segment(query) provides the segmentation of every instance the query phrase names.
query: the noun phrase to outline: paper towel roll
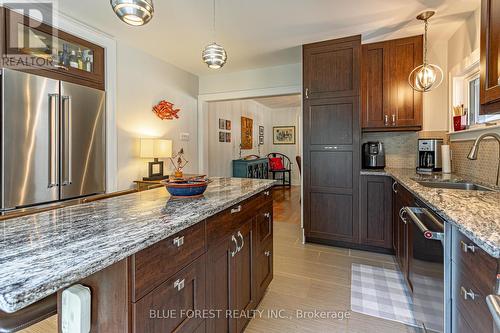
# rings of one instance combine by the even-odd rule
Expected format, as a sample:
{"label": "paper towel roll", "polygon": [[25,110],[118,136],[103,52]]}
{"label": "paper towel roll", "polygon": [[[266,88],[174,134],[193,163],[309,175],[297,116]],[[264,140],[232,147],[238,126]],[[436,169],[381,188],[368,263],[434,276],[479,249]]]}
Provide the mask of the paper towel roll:
{"label": "paper towel roll", "polygon": [[441,146],[442,162],[442,172],[445,173],[451,173],[451,161],[450,146],[448,145],[443,145]]}

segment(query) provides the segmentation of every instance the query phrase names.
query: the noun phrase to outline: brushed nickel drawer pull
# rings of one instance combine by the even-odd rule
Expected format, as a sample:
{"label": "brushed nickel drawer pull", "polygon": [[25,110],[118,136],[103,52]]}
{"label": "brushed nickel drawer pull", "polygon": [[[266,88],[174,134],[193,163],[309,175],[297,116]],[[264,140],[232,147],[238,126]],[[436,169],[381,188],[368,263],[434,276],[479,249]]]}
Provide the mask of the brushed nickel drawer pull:
{"label": "brushed nickel drawer pull", "polygon": [[397,188],[396,190],[397,182],[395,182],[397,181],[393,182],[392,187],[393,192],[397,194],[398,192]]}
{"label": "brushed nickel drawer pull", "polygon": [[243,248],[245,243],[244,244],[244,239],[240,231],[239,230],[237,234],[238,236],[241,240],[241,245],[238,250],[239,253]]}
{"label": "brushed nickel drawer pull", "polygon": [[461,241],[461,248],[464,253],[468,253],[469,251],[475,254],[476,246],[472,244],[468,244],[463,241]]}
{"label": "brushed nickel drawer pull", "polygon": [[386,115],[388,114],[384,115],[384,126],[388,126],[388,115]]}
{"label": "brushed nickel drawer pull", "polygon": [[235,245],[235,250],[230,252],[232,258],[233,257],[239,252],[239,247],[236,239],[234,235],[232,235],[231,239],[232,241]]}
{"label": "brushed nickel drawer pull", "polygon": [[267,196],[271,195],[270,194],[270,191],[264,191],[264,195]]}
{"label": "brushed nickel drawer pull", "polygon": [[271,255],[271,251],[265,251],[264,253],[266,257],[270,257]]}
{"label": "brushed nickel drawer pull", "polygon": [[181,279],[179,279],[174,282],[174,288],[178,290],[176,291],[179,291],[183,289],[185,285],[185,279],[179,280]]}
{"label": "brushed nickel drawer pull", "polygon": [[401,208],[399,212],[399,216],[404,223],[407,224],[407,220],[405,219],[404,215],[406,212],[404,207],[402,208]]}
{"label": "brushed nickel drawer pull", "polygon": [[464,300],[469,300],[467,299],[474,300],[475,300],[475,297],[478,296],[478,295],[474,293],[474,291],[470,289],[468,292],[465,287],[461,286],[460,290],[460,294],[463,296]]}
{"label": "brushed nickel drawer pull", "polygon": [[337,150],[340,148],[337,146],[324,146],[324,149],[327,150]]}
{"label": "brushed nickel drawer pull", "polygon": [[271,218],[271,214],[269,212],[265,212],[267,213],[264,213],[264,217],[266,217],[269,221]]}
{"label": "brushed nickel drawer pull", "polygon": [[239,205],[235,208],[231,209],[231,214],[233,214],[241,212],[242,208],[242,207],[243,206]]}
{"label": "brushed nickel drawer pull", "polygon": [[394,114],[392,114],[392,126],[396,126],[396,115]]}
{"label": "brushed nickel drawer pull", "polygon": [[184,236],[180,236],[182,237],[177,237],[173,240],[173,244],[177,246],[177,247],[181,247],[184,243]]}

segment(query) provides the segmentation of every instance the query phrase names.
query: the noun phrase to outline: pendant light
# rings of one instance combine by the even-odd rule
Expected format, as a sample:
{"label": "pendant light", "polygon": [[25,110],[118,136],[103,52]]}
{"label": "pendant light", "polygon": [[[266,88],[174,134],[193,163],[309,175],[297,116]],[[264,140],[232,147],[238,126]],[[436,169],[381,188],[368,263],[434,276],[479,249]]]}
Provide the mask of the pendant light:
{"label": "pendant light", "polygon": [[[209,68],[214,69],[218,69],[224,66],[226,62],[227,58],[227,54],[223,47],[214,42],[213,43],[205,47],[202,53],[202,60],[207,64]],[[213,0],[213,30],[214,38],[215,40],[216,22],[216,5],[215,0]]]}
{"label": "pendant light", "polygon": [[149,22],[152,18],[154,13],[154,9],[153,5],[152,0],[110,0],[110,3],[116,15],[124,22],[130,25],[135,26],[140,26],[145,24]]}
{"label": "pendant light", "polygon": [[417,16],[418,20],[424,21],[425,25],[424,42],[424,57],[423,64],[415,68],[410,74],[408,80],[411,87],[416,91],[423,92],[427,92],[438,87],[442,83],[444,75],[442,69],[437,65],[428,63],[427,55],[428,41],[428,20],[436,13],[433,11],[426,11]]}

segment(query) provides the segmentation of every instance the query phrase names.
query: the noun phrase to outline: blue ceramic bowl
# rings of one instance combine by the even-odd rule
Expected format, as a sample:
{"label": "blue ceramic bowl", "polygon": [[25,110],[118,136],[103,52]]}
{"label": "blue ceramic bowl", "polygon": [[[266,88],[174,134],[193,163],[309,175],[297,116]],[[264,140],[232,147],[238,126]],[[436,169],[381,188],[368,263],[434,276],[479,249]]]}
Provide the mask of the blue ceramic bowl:
{"label": "blue ceramic bowl", "polygon": [[167,190],[172,196],[179,197],[185,197],[198,196],[203,194],[207,188],[209,182],[206,181],[202,182],[195,182],[175,183],[171,183],[165,182],[165,186]]}

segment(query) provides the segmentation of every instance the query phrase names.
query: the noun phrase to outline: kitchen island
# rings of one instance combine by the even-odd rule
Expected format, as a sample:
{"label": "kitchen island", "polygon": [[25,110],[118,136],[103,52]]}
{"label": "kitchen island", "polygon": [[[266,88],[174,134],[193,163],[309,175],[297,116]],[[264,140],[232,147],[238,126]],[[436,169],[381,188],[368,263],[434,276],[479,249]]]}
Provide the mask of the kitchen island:
{"label": "kitchen island", "polygon": [[[218,263],[220,269],[224,268],[216,261],[227,253],[231,272],[249,280],[240,282],[240,290],[248,291],[251,299],[244,307],[250,309],[255,306],[272,278],[272,205],[270,190],[275,181],[231,178],[216,178],[202,197],[190,199],[176,199],[169,196],[165,189],[161,188],[59,209],[3,221],[0,230],[0,310],[9,313],[15,312],[75,283],[90,284],[93,300],[92,332],[110,330],[119,331],[126,326],[140,333],[142,327],[154,326],[153,332],[164,328],[160,319],[152,324],[145,318],[132,317],[138,313],[141,301],[152,295],[169,292],[163,285],[182,270],[189,268],[200,282],[210,278],[208,271]],[[198,288],[194,306],[219,305],[207,289],[207,298]],[[94,321],[106,315],[106,302],[112,318],[121,329]],[[233,277],[224,281],[220,279],[211,282],[223,293],[221,284],[226,283],[227,293],[233,295]],[[225,305],[229,309],[241,307],[238,303],[242,298]],[[186,298],[192,288],[185,280]],[[247,322],[233,322],[240,326]],[[176,290],[183,290],[177,283]],[[106,295],[114,298],[102,299]],[[93,309],[98,305],[105,308]],[[100,289],[99,280],[104,284]]]}

